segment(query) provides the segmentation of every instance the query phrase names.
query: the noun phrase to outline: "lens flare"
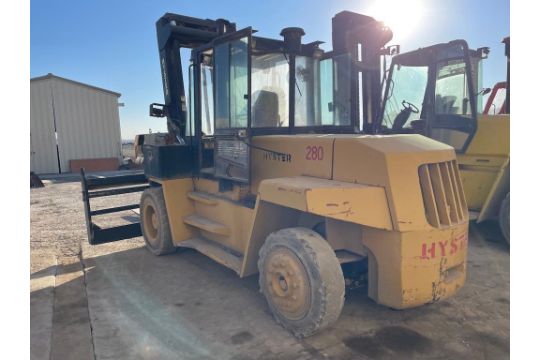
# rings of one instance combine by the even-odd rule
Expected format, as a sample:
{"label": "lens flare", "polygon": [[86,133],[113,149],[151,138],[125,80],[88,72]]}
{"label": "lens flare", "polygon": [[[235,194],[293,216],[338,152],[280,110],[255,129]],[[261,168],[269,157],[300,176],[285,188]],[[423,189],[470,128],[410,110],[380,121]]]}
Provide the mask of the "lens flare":
{"label": "lens flare", "polygon": [[426,8],[425,3],[421,0],[409,0],[405,1],[401,0],[377,0],[374,2],[364,12],[379,21],[383,21],[394,33],[394,40],[402,40],[412,35],[415,31],[422,27],[422,22],[428,20],[425,18],[426,12]]}

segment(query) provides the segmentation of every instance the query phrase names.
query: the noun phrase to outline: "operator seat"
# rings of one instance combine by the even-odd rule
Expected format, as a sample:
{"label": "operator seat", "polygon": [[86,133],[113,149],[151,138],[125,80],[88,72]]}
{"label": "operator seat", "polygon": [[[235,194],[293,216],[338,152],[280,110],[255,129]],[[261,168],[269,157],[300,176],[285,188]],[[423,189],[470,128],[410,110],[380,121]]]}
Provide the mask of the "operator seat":
{"label": "operator seat", "polygon": [[441,114],[457,114],[458,108],[454,106],[454,105],[456,101],[456,96],[442,96],[438,94],[436,96],[435,106],[436,108],[436,113]]}
{"label": "operator seat", "polygon": [[279,105],[278,94],[274,92],[266,90],[259,90],[254,94],[256,99],[252,109],[252,127],[280,127]]}

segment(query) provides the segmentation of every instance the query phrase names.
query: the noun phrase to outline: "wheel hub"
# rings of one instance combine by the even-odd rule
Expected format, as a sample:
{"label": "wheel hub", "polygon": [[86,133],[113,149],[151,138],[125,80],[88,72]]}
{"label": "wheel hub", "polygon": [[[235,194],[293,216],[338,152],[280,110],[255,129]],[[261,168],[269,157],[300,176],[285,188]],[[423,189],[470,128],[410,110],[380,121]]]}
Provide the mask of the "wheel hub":
{"label": "wheel hub", "polygon": [[148,241],[152,243],[156,242],[158,237],[159,221],[157,213],[151,203],[147,202],[143,208],[143,214],[142,219],[146,237]]}
{"label": "wheel hub", "polygon": [[296,255],[286,248],[282,248],[273,251],[268,257],[265,266],[265,275],[268,298],[275,308],[284,316],[289,319],[294,320],[300,319],[306,315],[310,305],[310,284],[304,266]]}
{"label": "wheel hub", "polygon": [[151,219],[152,221],[152,225],[154,229],[157,229],[158,227],[158,221],[156,213],[154,212],[152,215]]}

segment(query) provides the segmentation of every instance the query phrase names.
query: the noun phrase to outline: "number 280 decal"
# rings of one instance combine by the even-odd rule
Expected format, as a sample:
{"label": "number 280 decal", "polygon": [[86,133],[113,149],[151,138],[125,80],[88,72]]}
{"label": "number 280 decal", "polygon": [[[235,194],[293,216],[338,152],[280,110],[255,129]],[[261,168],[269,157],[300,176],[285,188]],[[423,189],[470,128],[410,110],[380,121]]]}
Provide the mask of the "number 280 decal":
{"label": "number 280 decal", "polygon": [[324,148],[321,146],[307,146],[306,149],[306,160],[311,160],[320,161],[324,159]]}

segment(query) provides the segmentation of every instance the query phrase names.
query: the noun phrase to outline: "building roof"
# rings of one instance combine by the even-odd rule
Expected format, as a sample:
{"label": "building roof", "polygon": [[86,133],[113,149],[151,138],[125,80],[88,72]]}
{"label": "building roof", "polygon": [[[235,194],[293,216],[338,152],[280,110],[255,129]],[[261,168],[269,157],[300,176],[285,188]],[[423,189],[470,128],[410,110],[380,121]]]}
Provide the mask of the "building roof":
{"label": "building roof", "polygon": [[118,97],[122,96],[121,95],[120,93],[105,89],[91,85],[76,81],[58,76],[51,73],[48,73],[47,75],[31,78],[30,81],[37,81],[55,78],[56,79],[68,82],[86,87],[92,89],[100,91],[114,95]]}

